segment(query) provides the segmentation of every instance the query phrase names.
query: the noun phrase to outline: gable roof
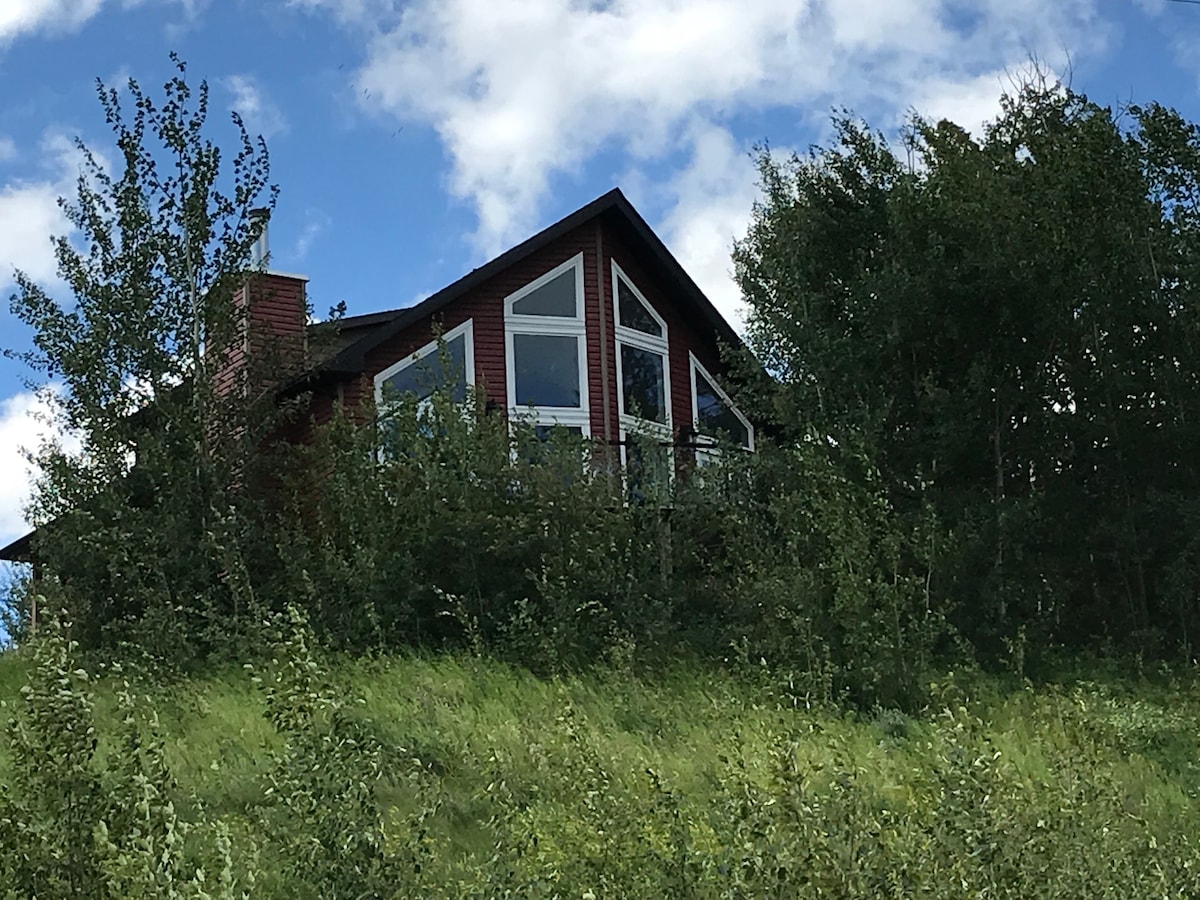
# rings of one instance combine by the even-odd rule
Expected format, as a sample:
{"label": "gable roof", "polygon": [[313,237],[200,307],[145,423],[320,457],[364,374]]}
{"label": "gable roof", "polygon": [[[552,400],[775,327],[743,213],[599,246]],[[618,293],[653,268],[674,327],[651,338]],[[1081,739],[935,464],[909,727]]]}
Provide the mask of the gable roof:
{"label": "gable roof", "polygon": [[[737,348],[744,347],[742,339],[691,278],[619,189],[614,188],[415,305],[387,313],[379,313],[342,320],[342,329],[350,325],[357,337],[326,358],[304,381],[319,377],[356,374],[364,370],[367,355],[378,346],[414,324],[439,312],[487,280],[572,231],[595,220],[603,220],[628,239],[633,250],[647,257],[681,299],[693,305],[723,341]],[[368,319],[375,327],[362,329]]]}

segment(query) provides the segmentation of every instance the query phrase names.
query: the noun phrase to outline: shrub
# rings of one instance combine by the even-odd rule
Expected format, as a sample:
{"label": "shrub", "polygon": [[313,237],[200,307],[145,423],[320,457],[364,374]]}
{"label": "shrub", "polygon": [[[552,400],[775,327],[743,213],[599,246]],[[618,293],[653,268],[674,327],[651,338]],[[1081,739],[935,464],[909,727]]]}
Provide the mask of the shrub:
{"label": "shrub", "polygon": [[[152,728],[145,730],[127,681],[118,690],[121,726],[116,746],[99,758],[90,675],[74,663],[76,644],[68,638],[69,629],[57,618],[51,618],[28,647],[33,663],[28,685],[23,688],[21,706],[8,724],[14,777],[0,787],[0,882],[11,897],[212,898],[248,897],[255,880],[254,868],[237,868],[228,830],[222,821],[183,822],[177,815],[173,799],[177,790],[164,762],[162,743]],[[198,844],[195,853],[188,850],[189,834]]]}

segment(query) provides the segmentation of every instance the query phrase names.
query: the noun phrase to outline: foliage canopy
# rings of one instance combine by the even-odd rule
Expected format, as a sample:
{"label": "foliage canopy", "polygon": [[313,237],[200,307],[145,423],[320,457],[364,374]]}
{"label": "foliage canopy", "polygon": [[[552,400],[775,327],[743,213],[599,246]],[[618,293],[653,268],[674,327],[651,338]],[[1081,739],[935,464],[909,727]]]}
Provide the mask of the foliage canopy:
{"label": "foliage canopy", "polygon": [[1200,375],[1195,362],[1200,345],[1200,131],[1173,111],[1154,105],[1113,112],[1064,87],[1034,81],[1003,100],[1000,116],[977,137],[948,122],[913,120],[900,148],[848,117],[836,119],[837,143],[785,161],[761,154],[762,197],[734,259],[750,310],[750,343],[780,381],[762,402],[792,441],[830,441],[861,458],[882,479],[888,499],[902,516],[933,509],[946,539],[933,590],[952,599],[959,628],[986,652],[996,652],[1023,627],[1037,646],[1109,644],[1145,653],[1192,652],[1200,624],[1198,593]]}

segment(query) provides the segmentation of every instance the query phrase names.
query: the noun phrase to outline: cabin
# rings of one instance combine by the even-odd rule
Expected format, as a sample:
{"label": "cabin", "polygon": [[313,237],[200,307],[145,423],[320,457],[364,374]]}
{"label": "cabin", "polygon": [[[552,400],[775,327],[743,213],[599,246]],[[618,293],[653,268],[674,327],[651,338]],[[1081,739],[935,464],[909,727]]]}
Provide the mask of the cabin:
{"label": "cabin", "polygon": [[[412,307],[341,318],[331,323],[309,325],[305,277],[270,271],[256,276],[242,294],[248,327],[246,338],[226,356],[217,389],[267,381],[280,394],[305,394],[309,399],[308,417],[294,439],[302,440],[341,408],[365,422],[378,404],[394,394],[409,393],[421,402],[440,387],[464,398],[469,385],[484,395],[487,406],[527,420],[541,433],[557,426],[613,449],[623,466],[639,439],[704,457],[719,441],[753,451],[756,430],[723,388],[722,346],[742,347],[740,338],[620,191],[615,188]],[[248,381],[233,377],[239,366],[253,367],[256,348],[268,343],[285,355]],[[29,560],[32,533],[0,549],[0,560]],[[321,341],[309,340],[314,329],[323,329]]]}

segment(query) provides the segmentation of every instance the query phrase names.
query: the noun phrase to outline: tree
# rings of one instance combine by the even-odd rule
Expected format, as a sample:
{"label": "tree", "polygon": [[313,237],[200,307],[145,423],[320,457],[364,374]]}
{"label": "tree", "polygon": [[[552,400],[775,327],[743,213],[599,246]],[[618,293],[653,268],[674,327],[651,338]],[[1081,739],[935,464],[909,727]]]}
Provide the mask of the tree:
{"label": "tree", "polygon": [[252,250],[262,230],[278,191],[269,181],[269,158],[263,138],[252,138],[235,112],[232,116],[238,146],[230,161],[208,135],[208,83],[192,89],[184,62],[172,55],[176,71],[157,102],[131,78],[124,94],[97,81],[98,100],[115,138],[116,158],[111,162],[79,141],[83,162],[74,199],[60,201],[79,238],[55,238],[58,272],[72,295],[72,305],[63,305],[21,272],[11,310],[34,330],[34,350],[23,357],[47,381],[39,387],[63,430],[79,438],[78,453],[51,442],[34,453],[41,470],[31,505],[32,519],[44,527],[38,551],[46,570],[65,592],[85,645],[101,641],[102,633],[124,639],[128,622],[157,623],[162,635],[195,636],[186,618],[207,613],[209,623],[226,622],[237,601],[239,567],[231,553],[246,526],[239,516],[237,485],[238,444],[255,440],[255,430],[237,430],[233,440],[217,440],[239,392],[219,389],[215,377],[239,328],[235,298],[252,270]]}
{"label": "tree", "polygon": [[937,584],[958,602],[960,628],[997,653],[1026,625],[1047,642],[1107,640],[1157,652],[1173,644],[1190,648],[1200,622],[1196,544],[1200,386],[1193,362],[1200,347],[1200,312],[1196,297],[1200,260],[1200,131],[1173,111],[1154,105],[1114,112],[1065,87],[1034,80],[1003,99],[1000,115],[977,138],[951,123],[912,119],[899,149],[848,115],[835,119],[837,142],[785,160],[759,155],[763,195],[734,260],[749,307],[749,343],[781,380],[768,403],[793,439],[811,438],[861,453],[877,468],[899,510],[932,504],[949,537]]}

